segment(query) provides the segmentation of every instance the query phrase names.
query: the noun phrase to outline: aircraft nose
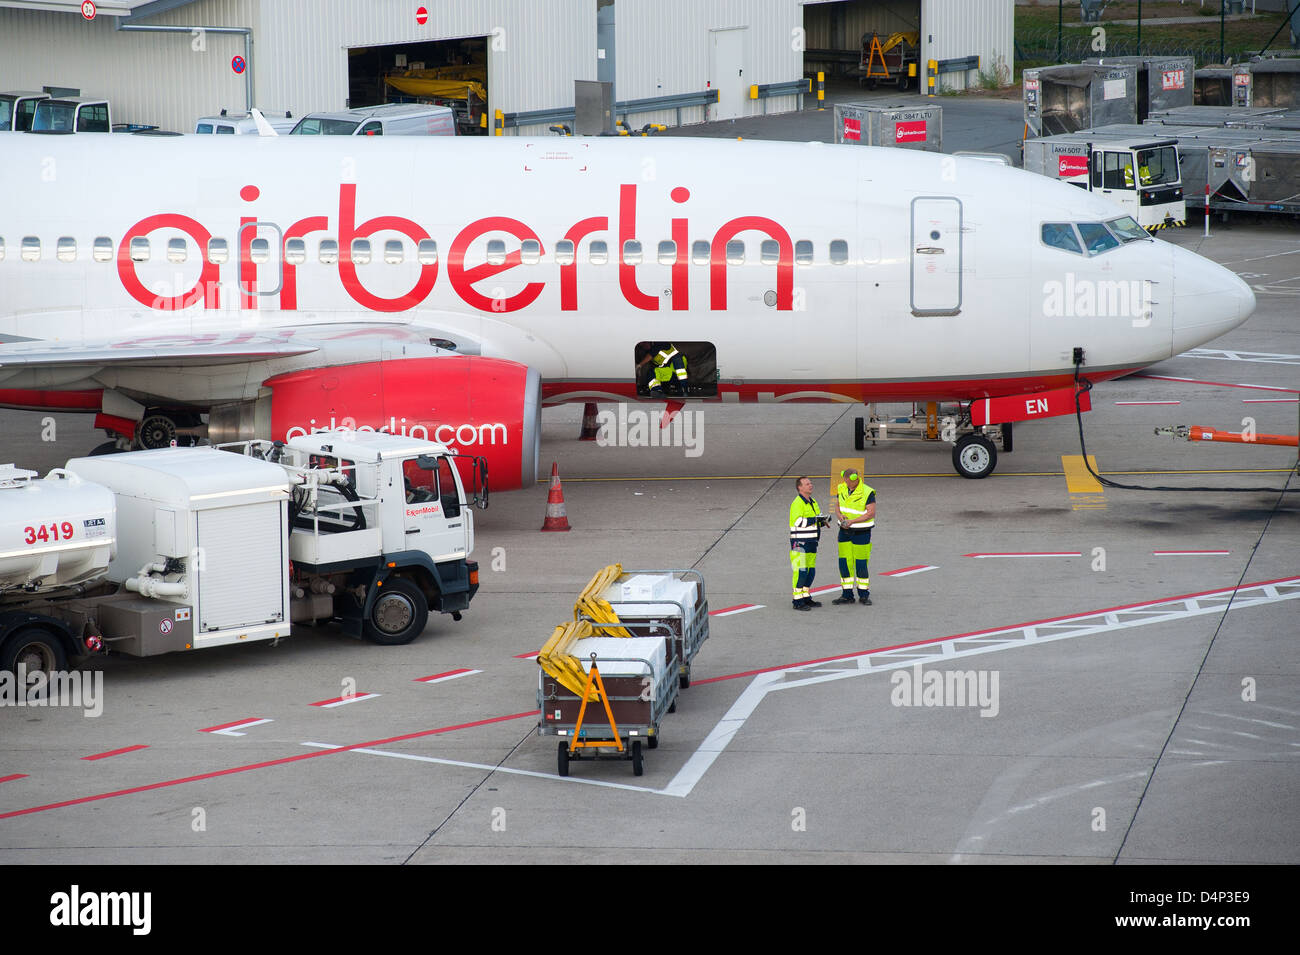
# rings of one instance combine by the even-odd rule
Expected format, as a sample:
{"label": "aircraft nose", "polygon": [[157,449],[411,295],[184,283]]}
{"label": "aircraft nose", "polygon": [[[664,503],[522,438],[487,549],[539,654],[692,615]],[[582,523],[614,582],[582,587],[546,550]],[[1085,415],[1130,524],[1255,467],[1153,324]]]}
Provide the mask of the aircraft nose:
{"label": "aircraft nose", "polygon": [[1217,338],[1243,323],[1257,307],[1252,289],[1232,271],[1182,248],[1175,247],[1173,259],[1174,287],[1173,342],[1172,354],[1176,355]]}

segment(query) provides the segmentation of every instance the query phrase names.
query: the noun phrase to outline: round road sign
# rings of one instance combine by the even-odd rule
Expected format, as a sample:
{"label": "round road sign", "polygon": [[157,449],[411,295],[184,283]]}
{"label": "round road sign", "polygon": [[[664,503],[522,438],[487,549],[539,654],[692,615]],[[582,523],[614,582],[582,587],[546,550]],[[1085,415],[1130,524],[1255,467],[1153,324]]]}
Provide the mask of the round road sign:
{"label": "round road sign", "polygon": [[91,0],[85,0],[81,4],[81,13],[84,19],[88,21],[93,20],[97,13],[96,4]]}
{"label": "round road sign", "polygon": [[239,55],[237,55],[232,58],[231,65],[232,70],[237,74],[241,74],[245,71],[246,63],[243,57]]}
{"label": "round road sign", "polygon": [[418,24],[423,25],[427,22],[428,14],[427,9],[423,6],[418,7],[415,15]]}

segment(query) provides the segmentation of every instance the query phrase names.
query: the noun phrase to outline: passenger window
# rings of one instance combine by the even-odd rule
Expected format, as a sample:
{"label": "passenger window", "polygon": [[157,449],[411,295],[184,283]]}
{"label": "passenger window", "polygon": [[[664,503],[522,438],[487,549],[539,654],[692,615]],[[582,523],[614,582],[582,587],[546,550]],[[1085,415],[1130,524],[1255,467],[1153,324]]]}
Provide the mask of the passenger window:
{"label": "passenger window", "polygon": [[1098,221],[1097,223],[1078,223],[1077,228],[1090,255],[1097,255],[1117,247],[1120,242]]}
{"label": "passenger window", "polygon": [[658,243],[657,254],[658,263],[662,265],[672,265],[676,263],[676,246],[675,242],[669,241],[662,241]]}
{"label": "passenger window", "polygon": [[1044,223],[1041,228],[1041,235],[1042,241],[1045,245],[1081,255],[1083,251],[1072,226],[1068,223]]}
{"label": "passenger window", "polygon": [[39,261],[41,254],[41,243],[38,237],[29,236],[22,239],[21,248],[21,257],[23,261],[32,262]]}
{"label": "passenger window", "polygon": [[129,254],[132,261],[137,262],[147,262],[150,258],[150,243],[148,237],[134,237],[130,240],[129,249]]}
{"label": "passenger window", "polygon": [[270,261],[270,249],[269,242],[266,238],[258,237],[254,237],[250,243],[250,258],[253,263],[258,264],[264,264]]}
{"label": "passenger window", "polygon": [[487,246],[487,262],[491,265],[504,265],[507,257],[504,240],[498,239],[493,239],[488,241]]}
{"label": "passenger window", "polygon": [[697,240],[692,243],[692,262],[696,265],[709,265],[711,248],[709,242],[704,240]]}
{"label": "passenger window", "polygon": [[594,265],[604,265],[608,260],[608,252],[607,243],[602,240],[592,240],[589,245],[589,262]]}
{"label": "passenger window", "polygon": [[225,264],[229,259],[229,250],[227,240],[220,238],[211,238],[208,243],[208,257],[209,261],[215,264]]}
{"label": "passenger window", "polygon": [[626,240],[623,245],[623,263],[630,265],[637,265],[641,263],[642,257],[642,252],[641,243],[636,240]]}
{"label": "passenger window", "polygon": [[5,253],[5,245],[4,241],[2,237],[0,237],[0,261],[3,261]]}
{"label": "passenger window", "polygon": [[726,243],[726,260],[728,265],[740,265],[744,264],[745,258],[745,244],[743,240],[732,239]]}
{"label": "passenger window", "polygon": [[168,240],[167,249],[167,258],[170,263],[177,264],[184,263],[187,259],[187,248],[185,239],[177,237]]}
{"label": "passenger window", "polygon": [[305,239],[294,237],[286,239],[285,243],[284,256],[285,263],[291,265],[295,266],[304,264],[306,260],[306,252]]}
{"label": "passenger window", "polygon": [[812,265],[814,260],[813,257],[813,243],[808,240],[800,240],[795,243],[795,261],[797,265]]}
{"label": "passenger window", "polygon": [[522,241],[520,254],[522,263],[528,265],[532,265],[536,264],[540,261],[541,251],[540,241],[532,239],[527,239]]}
{"label": "passenger window", "polygon": [[575,259],[575,249],[573,240],[563,239],[556,242],[555,247],[555,260],[558,265],[568,265],[573,263]]}
{"label": "passenger window", "polygon": [[761,264],[768,265],[774,265],[779,263],[779,243],[775,240],[768,239],[762,241],[760,248],[760,258]]}
{"label": "passenger window", "polygon": [[846,240],[832,240],[829,245],[830,263],[838,265],[847,264],[849,260],[847,244]]}
{"label": "passenger window", "polygon": [[336,263],[338,259],[338,245],[336,240],[330,239],[322,239],[319,244],[318,249],[318,259],[321,264],[332,265]]}
{"label": "passenger window", "polygon": [[432,239],[423,239],[419,241],[417,248],[417,258],[420,265],[434,265],[438,261],[436,241]]}
{"label": "passenger window", "polygon": [[64,262],[71,262],[76,260],[76,243],[75,238],[65,236],[58,238],[56,245],[56,256],[59,261]]}
{"label": "passenger window", "polygon": [[92,250],[92,256],[95,262],[107,262],[112,260],[114,251],[112,241],[109,237],[101,237],[94,238]]}
{"label": "passenger window", "polygon": [[368,265],[371,260],[371,242],[367,239],[353,239],[351,243],[350,252],[351,262],[355,265]]}
{"label": "passenger window", "polygon": [[394,265],[402,263],[404,257],[403,248],[403,243],[399,240],[386,240],[384,246],[384,260],[386,264]]}

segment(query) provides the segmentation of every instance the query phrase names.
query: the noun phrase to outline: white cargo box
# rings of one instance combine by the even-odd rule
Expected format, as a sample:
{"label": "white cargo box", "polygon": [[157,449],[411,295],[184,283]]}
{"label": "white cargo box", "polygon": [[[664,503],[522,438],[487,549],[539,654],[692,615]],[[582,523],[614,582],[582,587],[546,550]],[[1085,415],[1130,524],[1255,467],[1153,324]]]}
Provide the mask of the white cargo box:
{"label": "white cargo box", "polygon": [[590,637],[575,641],[570,652],[581,661],[584,671],[590,672],[592,652],[596,654],[598,668],[603,676],[652,676],[652,685],[657,685],[667,665],[665,638]]}
{"label": "white cargo box", "polygon": [[288,636],[289,604],[287,534],[288,476],[279,465],[209,447],[160,449],[69,460],[66,471],[112,490],[117,500],[118,554],[109,566],[108,578],[118,584],[139,574],[146,564],[169,561],[178,568],[168,578],[183,579],[188,588],[184,596],[161,596],[153,599],[193,608],[194,648]]}
{"label": "white cargo box", "polygon": [[[618,595],[616,599],[629,600],[640,600],[662,599],[665,583],[672,578],[670,574],[638,574],[627,579],[616,585]],[[615,599],[609,597],[605,599]]]}
{"label": "white cargo box", "polygon": [[[639,575],[622,584],[611,585],[600,596],[609,602],[620,619],[637,620],[656,620],[666,618],[681,618],[683,631],[688,631],[694,622],[695,608],[697,601],[697,586],[695,580],[675,578],[670,574],[658,575]],[[627,583],[647,577],[656,581],[652,596],[632,597],[627,594]]]}

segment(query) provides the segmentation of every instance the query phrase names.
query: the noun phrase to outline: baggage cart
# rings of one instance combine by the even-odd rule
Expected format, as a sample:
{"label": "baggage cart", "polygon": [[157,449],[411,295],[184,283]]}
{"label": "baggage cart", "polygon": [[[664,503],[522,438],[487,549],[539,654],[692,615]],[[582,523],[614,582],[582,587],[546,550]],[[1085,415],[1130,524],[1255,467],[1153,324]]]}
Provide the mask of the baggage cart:
{"label": "baggage cart", "polygon": [[[673,641],[675,658],[679,661],[679,682],[682,689],[690,687],[692,661],[709,635],[709,612],[703,577],[698,571],[687,569],[657,569],[653,570],[627,570],[599,592],[599,597],[609,604],[627,631],[637,636],[665,636]],[[577,608],[581,617],[595,621],[595,615],[587,612],[581,605]]]}

